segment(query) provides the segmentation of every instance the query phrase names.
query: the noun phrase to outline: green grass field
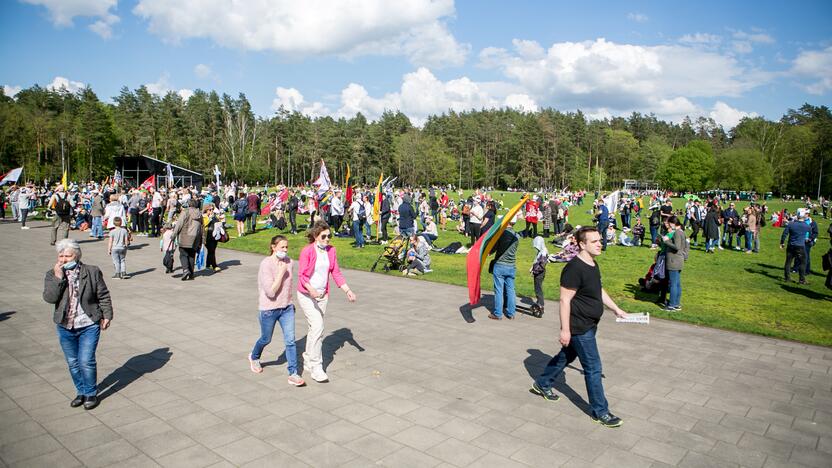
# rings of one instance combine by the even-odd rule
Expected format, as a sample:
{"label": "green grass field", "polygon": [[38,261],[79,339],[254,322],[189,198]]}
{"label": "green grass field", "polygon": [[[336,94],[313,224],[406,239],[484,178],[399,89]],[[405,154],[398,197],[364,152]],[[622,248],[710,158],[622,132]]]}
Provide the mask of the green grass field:
{"label": "green grass field", "polygon": [[[820,239],[811,252],[813,275],[808,286],[782,282],[785,253],[779,249],[779,236],[783,230],[768,225],[763,228],[759,255],[727,250],[711,255],[704,254],[700,235],[700,247],[693,247],[682,274],[682,312],[663,312],[655,303],[657,295],[640,293],[637,280],[645,274],[656,253],[648,248],[611,246],[599,258],[605,288],[624,310],[631,312],[647,312],[656,317],[827,346],[832,346],[832,291],[825,289],[820,257],[829,249],[828,221],[818,217]],[[433,281],[464,286],[466,282],[465,256],[431,253],[433,273],[413,279],[415,288],[426,286],[419,281]],[[338,249],[341,267],[369,271],[383,249],[378,245],[368,245],[362,250],[351,248],[352,239],[336,238],[333,243]],[[516,289],[519,296],[533,297],[532,277],[528,272],[535,255],[530,239],[522,239],[518,253]],[[229,241],[224,247],[266,255],[269,240],[278,230],[268,230]],[[549,264],[544,287],[547,301],[557,301],[559,293],[559,276],[564,264]],[[591,221],[591,203],[570,209],[570,224],[588,225]],[[466,243],[466,239],[456,233],[455,224],[449,221],[447,232],[440,232],[436,245],[444,246],[454,241]],[[295,259],[306,242],[305,236],[289,234],[291,256]],[[772,200],[768,203],[770,212],[786,207],[792,212],[802,205],[798,203],[784,203]],[[520,194],[499,192],[494,196],[503,198],[505,208],[519,200]],[[491,290],[491,276],[485,271],[482,276],[483,290]],[[459,304],[467,303],[467,294],[460,290]],[[678,199],[673,201],[676,208],[684,206],[684,200]],[[298,216],[298,223],[303,227],[308,219]],[[746,206],[747,202],[738,202],[738,210]],[[230,235],[236,236],[235,228],[229,228]],[[401,274],[397,272],[383,273],[379,267],[378,274]],[[524,222],[520,221],[516,229],[523,229]],[[547,243],[552,253],[558,249]]]}

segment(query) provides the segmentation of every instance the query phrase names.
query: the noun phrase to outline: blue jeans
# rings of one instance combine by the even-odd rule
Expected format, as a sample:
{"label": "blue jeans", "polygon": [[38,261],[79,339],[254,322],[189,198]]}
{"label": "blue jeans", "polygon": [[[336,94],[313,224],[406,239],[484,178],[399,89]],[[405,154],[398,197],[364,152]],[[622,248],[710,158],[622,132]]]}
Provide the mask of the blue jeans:
{"label": "blue jeans", "polygon": [[103,228],[102,217],[98,216],[92,218],[91,236],[99,238],[103,236]]}
{"label": "blue jeans", "polygon": [[353,220],[353,232],[356,246],[361,247],[364,245],[364,239],[362,231],[362,223],[357,220]]}
{"label": "blue jeans", "polygon": [[578,358],[583,369],[591,410],[591,416],[596,418],[609,413],[608,403],[604,394],[602,379],[602,365],[596,342],[596,336],[597,328],[593,328],[580,335],[572,335],[569,346],[563,347],[560,352],[551,359],[544,370],[536,380],[537,385],[543,389],[550,389],[558,376],[562,373],[566,366]]}
{"label": "blue jeans", "polygon": [[607,246],[607,241],[606,232],[609,225],[609,221],[599,221],[597,228],[601,236],[602,250],[606,250]]}
{"label": "blue jeans", "polygon": [[706,242],[706,251],[712,251],[716,248],[718,241],[718,239],[707,239]]}
{"label": "blue jeans", "polygon": [[279,322],[282,330],[285,347],[285,352],[288,370],[289,375],[297,374],[297,356],[295,338],[295,313],[294,306],[290,304],[287,308],[267,310],[261,310],[259,313],[259,321],[261,329],[261,335],[255,344],[250,357],[255,360],[260,359],[263,349],[271,342],[276,322]]}
{"label": "blue jeans", "polygon": [[498,317],[503,316],[503,307],[504,295],[506,296],[505,311],[505,315],[510,318],[514,317],[516,309],[515,283],[515,277],[516,267],[495,263],[493,270],[494,292],[494,310],[493,314]]}
{"label": "blue jeans", "polygon": [[415,227],[412,227],[408,228],[400,228],[400,235],[401,235],[408,238],[412,236],[415,232]]}
{"label": "blue jeans", "polygon": [[654,226],[651,225],[649,229],[650,229],[651,239],[651,245],[657,245],[658,243],[658,227]]}
{"label": "blue jeans", "polygon": [[100,328],[97,323],[89,326],[78,329],[69,330],[60,325],[56,325],[58,337],[74,384],[78,395],[87,396],[97,396],[97,367],[95,355],[100,335]]}
{"label": "blue jeans", "polygon": [[681,298],[682,291],[681,280],[681,271],[677,270],[667,270],[668,274],[669,288],[669,293],[670,297],[668,305],[674,307],[679,307]]}

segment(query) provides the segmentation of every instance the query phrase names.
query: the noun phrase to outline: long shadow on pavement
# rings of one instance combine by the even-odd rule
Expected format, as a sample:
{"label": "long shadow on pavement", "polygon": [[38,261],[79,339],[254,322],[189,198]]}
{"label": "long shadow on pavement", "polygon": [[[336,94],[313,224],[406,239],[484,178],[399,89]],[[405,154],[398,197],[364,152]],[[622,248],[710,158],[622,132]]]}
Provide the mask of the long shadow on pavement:
{"label": "long shadow on pavement", "polygon": [[[560,374],[553,386],[556,391],[565,397],[588,416],[592,416],[589,404],[568,385],[565,380],[565,373]],[[537,349],[527,349],[529,356],[524,360],[524,364],[528,373],[532,380],[535,380],[544,369],[552,357]],[[580,369],[570,365],[567,366],[583,373]]]}
{"label": "long shadow on pavement", "polygon": [[[332,363],[338,350],[342,348],[348,343],[360,352],[365,350],[355,339],[350,328],[342,328],[333,332],[324,338],[322,346],[323,362],[324,370]],[[296,345],[298,362],[298,367],[301,368],[303,364],[303,353],[305,349],[307,336],[305,336],[296,341]],[[264,367],[285,364],[286,360],[285,351],[280,354],[276,360],[260,363]],[[279,341],[283,341],[278,328],[276,327],[275,333],[276,337],[272,339],[273,344],[276,338],[280,336]]]}
{"label": "long shadow on pavement", "polygon": [[99,393],[99,399],[104,399],[126,387],[147,373],[151,373],[165,366],[169,361],[172,353],[168,347],[157,349],[148,353],[132,357],[119,368],[115,370],[102,380],[98,385]]}
{"label": "long shadow on pavement", "polygon": [[0,322],[7,320],[13,315],[17,312],[15,311],[6,311],[8,312],[4,312],[0,313]]}

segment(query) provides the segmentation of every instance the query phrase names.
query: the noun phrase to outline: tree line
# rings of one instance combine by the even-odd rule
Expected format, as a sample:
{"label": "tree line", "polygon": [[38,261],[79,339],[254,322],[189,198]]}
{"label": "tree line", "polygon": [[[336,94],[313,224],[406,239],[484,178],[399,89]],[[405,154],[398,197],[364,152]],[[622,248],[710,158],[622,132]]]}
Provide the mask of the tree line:
{"label": "tree line", "polygon": [[428,117],[422,129],[417,127],[400,111],[385,111],[377,121],[369,121],[360,113],[351,118],[311,117],[282,108],[269,117],[255,116],[247,97],[198,90],[186,100],[173,91],[158,97],[143,86],[134,90],[124,87],[111,103],[101,101],[90,87],[74,92],[32,86],[9,98],[0,89],[0,172],[23,165],[27,179],[56,181],[66,167],[71,179],[103,179],[113,173],[113,156],[144,154],[211,175],[216,164],[226,180],[298,184],[316,179],[320,159],[324,159],[334,182],[342,182],[349,163],[352,181],[373,183],[381,173],[398,177],[398,183],[411,185],[452,184],[463,187],[475,186],[586,189],[619,187],[623,179],[654,181],[671,190],[727,189],[800,194],[832,193],[832,122],[832,114],[826,106],[803,105],[772,122],[761,117],[745,118],[735,127],[727,130],[705,117],[675,123],[635,112],[628,116],[594,121],[580,111],[564,112],[549,108],[530,113],[506,108],[445,113]]}

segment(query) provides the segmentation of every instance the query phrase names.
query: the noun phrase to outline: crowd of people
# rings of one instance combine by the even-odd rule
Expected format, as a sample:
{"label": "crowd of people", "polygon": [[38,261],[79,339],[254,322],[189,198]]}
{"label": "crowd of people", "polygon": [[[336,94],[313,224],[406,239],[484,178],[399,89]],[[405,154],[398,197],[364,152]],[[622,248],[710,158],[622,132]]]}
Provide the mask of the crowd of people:
{"label": "crowd of people", "polygon": [[[100,269],[81,262],[80,244],[67,237],[70,230],[88,231],[91,238],[104,239],[113,261],[114,278],[127,279],[127,252],[135,237],[159,238],[166,274],[174,273],[173,252],[178,249],[183,281],[192,280],[199,267],[221,272],[216,257],[217,244],[228,241],[225,216],[233,217],[239,238],[266,228],[278,233],[271,238],[268,257],[261,262],[257,278],[260,333],[247,359],[252,372],[263,373],[260,359],[279,322],[283,335],[289,385],[306,385],[298,364],[294,325],[296,303],[304,313],[308,326],[302,371],[318,383],[329,380],[323,365],[322,344],[331,277],[351,302],[357,299],[339,270],[337,252],[330,242],[337,236],[354,239],[353,247],[360,250],[373,238],[383,245],[402,241],[401,270],[406,275],[431,273],[431,252],[464,253],[500,219],[504,199],[483,188],[467,196],[451,187],[384,189],[380,194],[372,187],[330,188],[322,192],[315,186],[262,188],[209,185],[206,189],[138,187],[91,183],[45,189],[26,184],[3,191],[0,207],[10,204],[23,229],[30,214],[41,208],[52,225],[50,243],[56,246],[58,260],[45,277],[44,300],[55,305],[54,320],[77,393],[70,406],[97,407],[95,350],[101,331],[108,327],[113,317],[111,300]],[[560,350],[530,389],[547,400],[558,400],[551,386],[566,365],[578,357],[584,367],[593,420],[611,428],[622,422],[610,412],[603,394],[595,332],[605,305],[622,318],[627,315],[604,292],[595,258],[611,246],[649,248],[657,252],[641,287],[657,293],[664,311],[681,311],[682,289],[681,271],[701,235],[705,254],[737,249],[752,254],[760,252],[759,233],[768,222],[784,228],[780,247],[786,249],[785,280],[795,271],[803,284],[810,269],[809,254],[819,235],[812,208],[827,212],[828,201],[822,199],[794,212],[768,213],[766,204],[753,199],[739,211],[735,202],[716,195],[703,200],[690,195],[683,208],[674,209],[669,194],[657,192],[622,192],[614,203],[597,195],[591,207],[595,226],[572,226],[569,212],[582,205],[588,193],[581,191],[541,191],[531,194],[497,239],[488,270],[493,276],[494,304],[488,316],[491,320],[514,319],[517,312],[515,285],[520,240],[530,238],[536,254],[530,261],[536,299],[533,310],[542,315],[545,305],[544,280],[548,263],[566,263],[560,278]],[[295,234],[305,226],[308,244],[300,250],[296,279],[292,277],[293,260],[288,256],[290,238],[277,232]],[[444,249],[437,245],[450,220],[458,220],[457,232],[468,239],[468,245]],[[560,250],[551,254],[549,244]]]}

